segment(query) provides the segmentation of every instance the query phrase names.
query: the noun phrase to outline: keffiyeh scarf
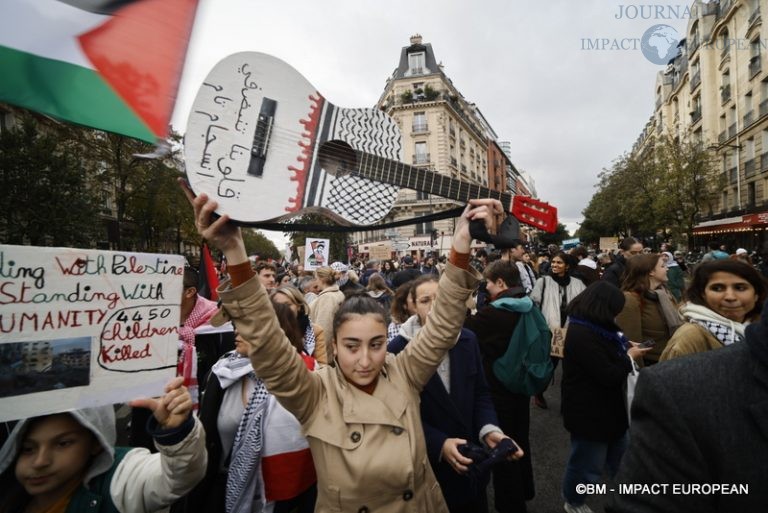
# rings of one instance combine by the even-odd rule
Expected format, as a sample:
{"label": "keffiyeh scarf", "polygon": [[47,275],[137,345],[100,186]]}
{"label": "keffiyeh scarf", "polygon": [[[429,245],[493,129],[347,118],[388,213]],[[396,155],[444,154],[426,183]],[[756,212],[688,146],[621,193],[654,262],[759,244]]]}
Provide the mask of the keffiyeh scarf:
{"label": "keffiyeh scarf", "polygon": [[680,313],[691,322],[700,325],[708,330],[724,345],[730,345],[734,343],[743,341],[745,336],[745,324],[733,321],[722,316],[704,306],[688,303],[680,308]]}
{"label": "keffiyeh scarf", "polygon": [[215,364],[212,371],[220,381],[222,388],[226,389],[244,377],[255,381],[255,388],[250,396],[236,433],[231,453],[226,488],[225,509],[226,513],[251,513],[256,492],[259,486],[259,470],[263,444],[262,433],[264,416],[268,401],[269,394],[262,380],[255,376],[249,359],[232,351],[228,356]]}

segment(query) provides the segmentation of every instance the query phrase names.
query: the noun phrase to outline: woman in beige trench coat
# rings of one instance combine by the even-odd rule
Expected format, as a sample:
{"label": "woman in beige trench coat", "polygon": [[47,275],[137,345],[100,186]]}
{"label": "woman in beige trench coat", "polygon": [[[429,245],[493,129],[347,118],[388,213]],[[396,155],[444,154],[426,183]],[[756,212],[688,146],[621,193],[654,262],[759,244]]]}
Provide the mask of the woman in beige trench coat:
{"label": "woman in beige trench coat", "polygon": [[[218,206],[204,195],[193,198],[190,190],[184,189],[194,206],[196,225],[201,235],[225,253],[232,282],[220,286],[222,305],[221,318],[232,320],[243,337],[250,345],[250,356],[255,373],[263,379],[268,389],[301,423],[311,449],[318,475],[317,512],[448,512],[427,458],[419,408],[419,393],[434,372],[445,354],[456,342],[465,314],[465,303],[479,279],[468,267],[471,238],[468,229],[468,220],[481,219],[490,227],[494,216],[503,212],[497,200],[473,200],[457,222],[450,264],[440,281],[437,299],[430,315],[431,319],[402,353],[396,356],[386,353],[386,327],[382,309],[368,298],[355,298],[341,307],[334,321],[336,365],[309,372],[280,329],[265,289],[252,275],[240,233],[225,214],[213,223],[211,215]],[[523,453],[519,449],[511,458],[520,458]],[[457,465],[458,451],[450,463]]]}

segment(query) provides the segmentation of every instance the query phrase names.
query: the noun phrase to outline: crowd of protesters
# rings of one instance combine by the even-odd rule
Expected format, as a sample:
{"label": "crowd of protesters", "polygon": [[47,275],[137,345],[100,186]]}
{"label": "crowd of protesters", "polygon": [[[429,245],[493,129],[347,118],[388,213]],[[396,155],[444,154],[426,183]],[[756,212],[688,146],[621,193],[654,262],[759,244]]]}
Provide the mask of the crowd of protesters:
{"label": "crowd of protesters", "polygon": [[[249,261],[238,229],[211,217],[216,203],[190,194],[199,233],[221,250],[227,261],[218,305],[198,295],[193,271],[185,275],[181,308],[180,353],[194,347],[200,326],[228,325],[232,339],[204,363],[197,354],[199,396],[179,377],[169,384],[162,399],[134,402],[130,443],[152,450],[116,448],[112,407],[89,409],[20,421],[0,451],[0,513],[141,511],[254,513],[327,511],[524,512],[535,494],[530,408],[548,408],[547,395],[561,394],[562,422],[570,437],[570,453],[563,465],[562,494],[566,513],[590,513],[588,486],[607,476],[621,483],[748,483],[747,495],[615,494],[608,511],[754,511],[754,505],[768,505],[766,450],[768,446],[768,343],[763,306],[768,296],[765,276],[743,248],[729,254],[717,244],[694,266],[679,252],[663,246],[657,253],[631,237],[622,240],[616,252],[601,253],[580,245],[566,252],[554,244],[534,254],[520,239],[506,247],[471,250],[468,221],[475,219],[490,225],[501,206],[490,200],[474,201],[458,220],[451,255],[337,262],[307,272],[297,263]],[[508,388],[495,369],[535,310],[550,333],[564,334],[563,352],[546,356],[551,370],[563,361],[560,387],[553,379],[529,394]],[[639,373],[634,401],[627,403],[628,377]],[[492,480],[495,493],[489,504],[486,487]]]}

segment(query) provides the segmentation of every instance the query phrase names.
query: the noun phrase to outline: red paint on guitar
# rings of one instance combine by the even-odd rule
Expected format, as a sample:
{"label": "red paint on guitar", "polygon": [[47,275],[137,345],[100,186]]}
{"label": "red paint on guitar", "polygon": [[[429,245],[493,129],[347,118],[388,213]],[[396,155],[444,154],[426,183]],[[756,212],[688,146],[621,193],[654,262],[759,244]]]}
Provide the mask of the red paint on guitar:
{"label": "red paint on guitar", "polygon": [[312,155],[317,137],[319,123],[325,99],[318,93],[308,97],[312,104],[309,114],[309,119],[301,119],[300,123],[305,126],[305,130],[302,134],[302,140],[298,141],[298,144],[301,149],[300,154],[297,158],[298,162],[302,163],[302,167],[289,166],[288,169],[294,173],[290,180],[298,182],[297,187],[297,196],[288,199],[292,206],[284,208],[288,212],[295,212],[302,208],[303,199],[306,183],[313,160]]}

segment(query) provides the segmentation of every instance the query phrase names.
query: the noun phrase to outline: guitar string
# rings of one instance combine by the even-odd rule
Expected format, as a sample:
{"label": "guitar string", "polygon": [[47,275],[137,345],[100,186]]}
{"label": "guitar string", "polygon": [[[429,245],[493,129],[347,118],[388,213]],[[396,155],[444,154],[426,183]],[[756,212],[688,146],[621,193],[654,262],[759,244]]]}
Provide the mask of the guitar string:
{"label": "guitar string", "polygon": [[[461,195],[461,199],[465,199],[460,190],[462,186],[477,187],[484,190],[476,191],[486,196],[495,194],[512,195],[506,192],[495,191],[485,186],[460,180],[450,175],[411,166],[413,168],[408,172],[426,173],[428,177],[433,174],[432,181],[443,177],[458,182],[455,187],[448,185],[448,191],[455,195]],[[267,152],[271,149],[288,151],[292,152],[296,150],[304,151],[293,138],[283,137],[272,133],[267,145]],[[344,161],[349,160],[351,152],[363,151],[344,147],[329,142],[325,144],[326,148],[322,152],[324,157]],[[398,164],[409,166],[409,164],[395,160],[370,154],[374,157],[385,159],[385,163],[391,167]],[[272,131],[291,133],[291,131],[276,127]],[[415,181],[425,183],[425,176],[417,177]],[[261,143],[264,139],[254,138],[254,144]],[[388,183],[391,183],[385,180],[373,180]],[[383,170],[389,174],[392,170]],[[362,172],[363,178],[368,173]],[[357,155],[353,155],[354,159],[357,160]]]}
{"label": "guitar string", "polygon": [[[381,163],[360,162],[358,166],[354,166],[350,174],[376,182],[394,185],[416,190],[449,199],[459,200],[465,202],[472,198],[481,198],[492,197],[507,202],[511,201],[514,195],[508,192],[496,191],[485,186],[461,180],[440,172],[422,169],[399,161],[361,152],[355,151],[354,160],[361,160],[357,157],[368,157],[382,159]],[[345,161],[350,159],[349,151],[324,150],[324,155],[331,159],[335,158]],[[442,182],[436,186],[437,179]],[[397,166],[405,166],[398,170]],[[398,176],[403,178],[398,181]]]}
{"label": "guitar string", "polygon": [[[442,197],[466,202],[469,198],[482,197],[495,197],[506,202],[510,201],[517,195],[509,192],[496,191],[485,186],[461,180],[450,175],[420,168],[395,160],[342,146],[329,141],[323,151],[324,156],[332,159],[336,158],[341,161],[347,161],[350,157],[350,152],[355,153],[354,158],[368,155],[375,159],[382,159],[389,169],[373,170],[367,173],[361,170],[358,175],[373,181],[397,185]],[[293,137],[281,136],[279,132],[291,135],[299,133],[273,125],[267,145],[267,150],[275,149],[293,152],[298,148],[300,152],[304,150]],[[403,185],[401,181],[391,179],[392,167],[398,165],[407,166],[408,169],[400,169],[401,174],[407,171],[410,175]],[[442,181],[438,192],[434,191],[434,182],[439,176]],[[534,209],[545,214],[548,206]],[[415,183],[410,185],[411,175],[416,172]],[[305,140],[307,132],[302,131],[300,137]],[[381,179],[375,179],[375,173],[381,173]],[[446,189],[444,182],[445,178],[450,181]],[[426,190],[427,181],[430,181],[429,191]],[[263,142],[258,138],[254,138],[254,142]],[[384,172],[391,178],[384,179]],[[417,185],[422,182],[422,188]],[[462,188],[467,189],[463,193]]]}

